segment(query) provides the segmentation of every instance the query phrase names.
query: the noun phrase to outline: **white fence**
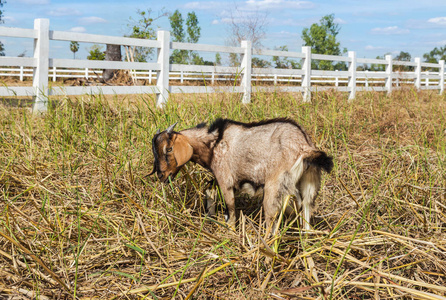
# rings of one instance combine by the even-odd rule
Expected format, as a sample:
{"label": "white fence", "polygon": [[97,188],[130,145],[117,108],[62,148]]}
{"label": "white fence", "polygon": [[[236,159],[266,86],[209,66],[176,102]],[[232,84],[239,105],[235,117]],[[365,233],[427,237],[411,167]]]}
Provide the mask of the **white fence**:
{"label": "white fence", "polygon": [[[148,40],[57,31],[49,30],[49,19],[35,19],[34,29],[0,27],[0,36],[11,37],[30,38],[34,40],[34,50],[33,57],[0,57],[0,76],[19,76],[21,80],[30,74],[32,68],[33,86],[0,86],[0,96],[35,96],[34,110],[46,110],[47,95],[75,95],[96,93],[113,94],[155,93],[157,97],[157,104],[161,106],[168,98],[169,93],[191,93],[232,92],[243,93],[243,103],[250,102],[251,92],[271,89],[271,85],[286,82],[291,84],[276,86],[284,91],[302,92],[304,101],[311,101],[311,91],[335,88],[341,91],[349,92],[349,98],[353,100],[357,91],[385,91],[390,94],[393,88],[398,88],[401,83],[412,84],[418,89],[438,89],[441,94],[444,90],[445,64],[442,60],[438,64],[422,63],[420,58],[415,58],[414,62],[394,61],[389,54],[384,60],[379,59],[357,58],[355,51],[349,51],[347,56],[339,56],[312,54],[310,47],[302,47],[302,52],[292,52],[272,50],[255,50],[250,41],[243,41],[240,47],[234,47],[210,45],[170,42],[170,32],[158,31],[157,40]],[[156,48],[156,62],[95,61],[91,60],[59,59],[49,57],[50,40],[59,41],[73,41],[100,44],[110,44]],[[102,73],[102,69],[138,70],[135,77],[148,80],[150,85],[117,86],[72,86],[56,87],[49,84],[51,78],[54,82],[57,77],[92,77]],[[169,64],[169,55],[173,49],[221,53],[233,53],[241,55],[241,65],[236,67]],[[253,56],[276,56],[301,59],[302,69],[251,68]],[[343,61],[349,66],[347,71],[333,71],[311,70],[312,60],[339,62]],[[219,80],[228,80],[229,77],[237,80],[227,86],[215,86],[204,84],[202,86],[170,85],[172,80],[183,82],[187,80],[199,80],[212,83]],[[358,66],[363,64],[372,64],[385,66],[385,71],[358,71]],[[414,71],[406,72],[394,72],[394,66],[412,67]],[[156,84],[151,83],[156,75]]]}

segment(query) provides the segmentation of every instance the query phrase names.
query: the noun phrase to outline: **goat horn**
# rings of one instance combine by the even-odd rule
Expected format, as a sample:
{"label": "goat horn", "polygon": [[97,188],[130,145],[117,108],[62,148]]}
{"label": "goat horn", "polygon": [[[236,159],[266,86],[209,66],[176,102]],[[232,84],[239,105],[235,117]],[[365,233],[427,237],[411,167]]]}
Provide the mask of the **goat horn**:
{"label": "goat horn", "polygon": [[159,134],[160,133],[160,129],[157,129],[156,134]]}
{"label": "goat horn", "polygon": [[166,133],[172,133],[172,132],[174,128],[177,124],[177,122],[168,127],[166,131],[168,132]]}

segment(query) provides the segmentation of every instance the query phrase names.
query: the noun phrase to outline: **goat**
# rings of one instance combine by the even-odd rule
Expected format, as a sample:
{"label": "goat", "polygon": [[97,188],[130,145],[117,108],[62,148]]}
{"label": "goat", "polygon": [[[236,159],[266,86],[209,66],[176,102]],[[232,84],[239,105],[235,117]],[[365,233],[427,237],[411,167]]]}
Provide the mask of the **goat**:
{"label": "goat", "polygon": [[204,122],[194,127],[177,132],[172,131],[177,123],[170,126],[163,132],[157,131],[152,140],[152,148],[154,156],[154,163],[153,170],[150,175],[156,172],[159,179],[166,182],[175,177],[185,163],[191,161],[204,167],[214,174],[226,204],[229,216],[227,223],[234,228],[236,220],[234,192],[244,190],[251,194],[263,190],[263,205],[267,229],[271,225],[283,204],[283,198],[288,195],[295,195],[299,207],[303,207],[303,223],[306,230],[310,229],[311,209],[320,187],[322,169],[330,174],[333,166],[333,159],[324,152],[316,148],[307,133],[294,120],[283,118],[267,120],[254,123],[242,123],[227,119],[218,118],[209,127]]}

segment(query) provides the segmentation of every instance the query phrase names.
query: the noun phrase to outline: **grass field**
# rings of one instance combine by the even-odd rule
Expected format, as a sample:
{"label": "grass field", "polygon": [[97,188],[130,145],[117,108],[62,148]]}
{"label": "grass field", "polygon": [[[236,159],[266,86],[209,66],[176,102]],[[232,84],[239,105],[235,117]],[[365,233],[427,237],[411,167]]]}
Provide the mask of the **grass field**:
{"label": "grass field", "polygon": [[[362,93],[350,104],[345,93],[314,93],[312,104],[302,103],[299,94],[266,93],[254,94],[250,105],[240,105],[240,96],[233,94],[203,95],[173,95],[164,110],[157,110],[152,94],[106,99],[101,95],[57,99],[44,117],[33,116],[29,109],[0,102],[0,299],[86,299],[90,298],[139,299],[372,299],[445,299],[446,295],[446,97],[433,92],[418,92],[409,89],[395,92],[389,97],[380,93]],[[226,228],[222,211],[213,219],[206,218],[203,203],[209,172],[192,164],[187,165],[171,184],[163,185],[154,177],[145,177],[152,169],[151,139],[157,128],[163,129],[176,121],[178,130],[224,116],[240,121],[253,121],[276,117],[291,117],[304,127],[319,147],[334,157],[335,168],[330,175],[325,175],[312,222],[314,233],[301,235],[297,224],[284,220],[279,233],[272,240],[263,236],[260,205],[240,198],[237,206],[243,210],[235,232]]]}

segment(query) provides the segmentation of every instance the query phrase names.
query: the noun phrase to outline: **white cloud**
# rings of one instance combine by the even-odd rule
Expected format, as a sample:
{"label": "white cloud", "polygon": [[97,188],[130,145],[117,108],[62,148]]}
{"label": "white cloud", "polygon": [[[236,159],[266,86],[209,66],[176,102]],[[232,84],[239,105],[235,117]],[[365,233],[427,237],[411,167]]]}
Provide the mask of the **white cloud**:
{"label": "white cloud", "polygon": [[437,18],[432,18],[427,21],[427,22],[438,25],[446,25],[446,17],[435,17]]}
{"label": "white cloud", "polygon": [[363,49],[368,50],[373,50],[371,51],[375,50],[379,50],[384,48],[383,47],[377,46],[368,45]]}
{"label": "white cloud", "polygon": [[408,29],[404,29],[400,28],[397,26],[389,26],[391,27],[379,28],[375,28],[371,29],[371,33],[374,34],[391,35],[395,35],[408,34],[410,31]]}
{"label": "white cloud", "polygon": [[107,23],[107,20],[104,19],[99,17],[93,16],[89,17],[84,17],[79,19],[79,22],[82,24],[92,24],[103,23]]}
{"label": "white cloud", "polygon": [[50,4],[50,0],[17,0],[18,4],[19,3],[30,5],[43,5]]}
{"label": "white cloud", "polygon": [[87,31],[85,27],[79,26],[77,27],[73,27],[70,29],[68,30],[72,32],[83,33]]}
{"label": "white cloud", "polygon": [[189,2],[184,5],[185,8],[191,10],[213,10],[220,7],[223,7],[224,3],[220,2],[212,1],[204,1],[202,2],[196,1],[192,2]]}
{"label": "white cloud", "polygon": [[214,25],[221,23],[218,21],[220,20],[215,19],[212,21],[213,26]]}
{"label": "white cloud", "polygon": [[338,24],[346,24],[348,23],[344,20],[340,18],[335,18],[334,21],[335,22]]}
{"label": "white cloud", "polygon": [[62,7],[64,8],[59,8],[52,10],[51,9],[48,13],[48,15],[53,16],[71,16],[80,15],[80,13],[78,10],[66,7]]}
{"label": "white cloud", "polygon": [[17,24],[18,23],[16,19],[16,18],[9,16],[5,16],[3,17],[2,15],[2,20],[4,21],[6,25],[15,24]]}
{"label": "white cloud", "polygon": [[309,1],[301,1],[281,0],[249,0],[245,2],[249,6],[253,6],[261,10],[267,10],[276,9],[274,10],[281,9],[279,10],[288,9],[310,9],[315,7],[315,4]]}
{"label": "white cloud", "polygon": [[300,37],[300,33],[295,32],[291,32],[283,30],[281,31],[272,33],[268,35],[271,38],[276,38],[287,39],[291,38],[294,39]]}

